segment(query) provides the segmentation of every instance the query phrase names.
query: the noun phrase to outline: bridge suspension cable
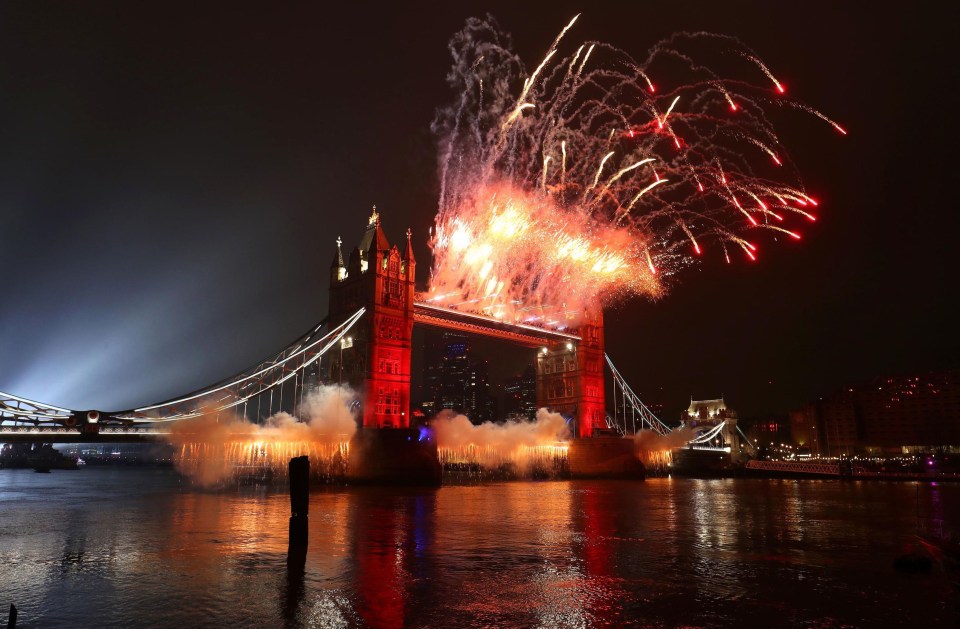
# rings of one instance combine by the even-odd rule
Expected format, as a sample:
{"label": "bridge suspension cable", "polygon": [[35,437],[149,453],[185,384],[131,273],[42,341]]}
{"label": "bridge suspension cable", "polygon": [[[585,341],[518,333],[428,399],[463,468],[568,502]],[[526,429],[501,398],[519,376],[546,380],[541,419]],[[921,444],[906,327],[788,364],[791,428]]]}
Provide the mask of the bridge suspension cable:
{"label": "bridge suspension cable", "polygon": [[[616,368],[609,356],[605,355],[606,361],[614,378],[614,417],[607,416],[607,427],[624,436],[634,434],[640,430],[649,429],[664,437],[672,430],[654,414],[639,398]],[[716,447],[713,443],[714,439],[722,435],[728,420],[722,420],[715,425],[709,427],[685,442],[684,447],[696,450],[730,452],[730,446]],[[737,430],[746,441],[746,436],[738,426]]]}
{"label": "bridge suspension cable", "polygon": [[[279,386],[281,405],[283,384],[294,377],[300,384],[300,398],[303,393],[303,379],[307,369],[316,362],[332,347],[339,343],[365,312],[366,308],[361,308],[343,322],[321,334],[328,323],[326,318],[277,354],[230,378],[186,395],[160,403],[130,410],[99,414],[87,413],[96,416],[98,422],[130,424],[152,423],[194,418],[208,412],[217,413],[242,405],[252,399],[260,396],[266,393],[272,394]],[[0,392],[0,422],[25,422],[35,424],[52,424],[71,427],[85,421],[80,412],[47,404]]]}
{"label": "bridge suspension cable", "polygon": [[74,411],[67,409],[50,405],[20,397],[0,391],[0,423],[7,421],[26,421],[48,423],[66,420],[73,415]]}
{"label": "bridge suspension cable", "polygon": [[756,446],[749,439],[746,435],[741,429],[738,424],[736,429],[737,431],[747,444],[751,450],[756,451]]}
{"label": "bridge suspension cable", "polygon": [[231,409],[265,393],[271,393],[279,387],[282,395],[282,384],[297,375],[302,373],[342,339],[365,312],[365,308],[361,308],[342,323],[318,338],[319,331],[326,323],[325,319],[305,335],[271,358],[234,377],[183,397],[149,406],[112,414],[116,419],[138,422],[170,421],[197,417],[205,413],[216,413]]}
{"label": "bridge suspension cable", "polygon": [[705,431],[689,441],[688,444],[703,444],[708,443],[718,435],[722,431],[726,424],[726,420],[722,420],[716,425]]}
{"label": "bridge suspension cable", "polygon": [[614,411],[613,424],[621,435],[633,434],[646,428],[654,431],[662,436],[666,436],[672,430],[657,417],[639,398],[622,376],[613,363],[609,355],[605,354],[605,358],[614,380]]}

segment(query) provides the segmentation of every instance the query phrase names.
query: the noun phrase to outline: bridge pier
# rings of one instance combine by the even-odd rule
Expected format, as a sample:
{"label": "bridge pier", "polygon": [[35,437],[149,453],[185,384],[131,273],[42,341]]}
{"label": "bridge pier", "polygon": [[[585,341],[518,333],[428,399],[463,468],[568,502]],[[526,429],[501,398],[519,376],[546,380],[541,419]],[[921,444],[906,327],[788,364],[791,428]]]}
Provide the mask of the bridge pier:
{"label": "bridge pier", "polygon": [[576,438],[571,441],[568,452],[570,475],[576,479],[626,479],[643,480],[645,476],[645,468],[637,455],[637,449],[634,439],[628,437],[595,435],[585,438]]}
{"label": "bridge pier", "polygon": [[440,486],[441,481],[441,468],[435,441],[428,431],[415,428],[360,428],[351,439],[349,446],[350,452],[347,479],[348,483],[363,484]]}

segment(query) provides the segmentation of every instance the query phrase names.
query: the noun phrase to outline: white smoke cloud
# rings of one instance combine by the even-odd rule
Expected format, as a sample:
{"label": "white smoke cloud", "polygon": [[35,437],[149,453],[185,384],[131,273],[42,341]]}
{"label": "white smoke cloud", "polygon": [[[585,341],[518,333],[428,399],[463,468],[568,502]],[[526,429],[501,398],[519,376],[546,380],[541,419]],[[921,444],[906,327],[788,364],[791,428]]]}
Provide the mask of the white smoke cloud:
{"label": "white smoke cloud", "polygon": [[637,457],[649,468],[663,467],[672,461],[671,451],[682,446],[695,437],[695,430],[680,426],[664,436],[650,430],[640,430],[634,437]]}
{"label": "white smoke cloud", "polygon": [[174,425],[169,441],[178,448],[173,461],[177,470],[202,487],[213,487],[231,479],[240,471],[255,469],[281,475],[285,474],[289,459],[296,456],[309,455],[313,474],[335,473],[344,455],[343,449],[356,430],[356,421],[347,405],[356,395],[347,387],[325,386],[306,396],[298,411],[299,418],[285,412],[276,413],[261,424],[253,423],[245,417],[230,413],[207,413],[196,419],[179,421]]}
{"label": "white smoke cloud", "polygon": [[500,424],[488,422],[478,425],[472,424],[468,417],[449,411],[442,411],[431,423],[434,430],[441,458],[444,462],[477,464],[486,469],[496,469],[508,465],[520,473],[526,473],[537,460],[546,462],[550,459],[566,456],[565,446],[558,443],[571,437],[565,418],[558,413],[552,413],[541,407],[537,412],[535,421],[510,421]]}
{"label": "white smoke cloud", "polygon": [[635,434],[635,443],[639,451],[657,451],[668,450],[681,447],[695,437],[695,431],[689,428],[684,427],[680,427],[663,436],[651,430],[642,430]]}

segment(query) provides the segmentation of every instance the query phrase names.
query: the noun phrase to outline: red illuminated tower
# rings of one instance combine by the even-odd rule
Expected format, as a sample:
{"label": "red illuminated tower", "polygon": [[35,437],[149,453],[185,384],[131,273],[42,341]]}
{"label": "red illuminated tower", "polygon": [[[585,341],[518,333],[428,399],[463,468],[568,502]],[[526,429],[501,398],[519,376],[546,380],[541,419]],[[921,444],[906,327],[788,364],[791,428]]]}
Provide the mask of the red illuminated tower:
{"label": "red illuminated tower", "polygon": [[581,340],[578,349],[579,393],[577,401],[577,437],[587,437],[592,436],[595,430],[606,428],[605,409],[604,365],[605,359],[603,315],[599,308],[596,313],[590,313],[579,329]]}
{"label": "red illuminated tower", "polygon": [[408,229],[406,248],[402,255],[396,246],[391,247],[382,230],[379,216],[375,206],[358,246],[351,252],[348,263],[344,264],[339,238],[337,253],[331,266],[329,315],[331,326],[340,323],[362,306],[368,309],[338,350],[331,352],[329,379],[351,385],[360,392],[362,403],[362,425],[366,428],[409,428],[411,344],[415,274],[415,262]]}
{"label": "red illuminated tower", "polygon": [[596,312],[586,313],[579,331],[581,338],[579,342],[558,342],[546,347],[538,354],[537,367],[537,406],[575,418],[576,437],[591,437],[596,429],[605,428],[604,343],[602,310]]}

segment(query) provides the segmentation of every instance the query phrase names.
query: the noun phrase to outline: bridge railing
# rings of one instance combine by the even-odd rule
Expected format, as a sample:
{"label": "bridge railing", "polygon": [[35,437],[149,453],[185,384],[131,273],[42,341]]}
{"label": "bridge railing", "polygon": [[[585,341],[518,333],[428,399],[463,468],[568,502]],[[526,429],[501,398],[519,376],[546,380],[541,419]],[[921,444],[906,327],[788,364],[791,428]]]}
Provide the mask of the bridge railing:
{"label": "bridge railing", "polygon": [[[55,425],[51,426],[37,426],[23,425],[11,426],[0,426],[0,435],[47,435],[51,436],[64,435],[78,436],[84,434],[80,428]],[[169,434],[170,430],[154,425],[137,425],[133,426],[102,426],[98,431],[98,435],[164,435]]]}

